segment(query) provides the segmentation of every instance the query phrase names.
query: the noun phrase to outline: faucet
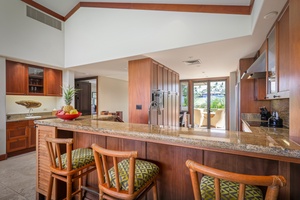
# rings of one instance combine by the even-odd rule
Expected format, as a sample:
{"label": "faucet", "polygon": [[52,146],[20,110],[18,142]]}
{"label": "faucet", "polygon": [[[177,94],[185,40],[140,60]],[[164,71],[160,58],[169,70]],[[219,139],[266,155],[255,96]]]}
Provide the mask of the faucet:
{"label": "faucet", "polygon": [[29,112],[27,115],[29,117],[33,115],[32,113],[29,113],[34,110],[32,109],[34,108],[29,108]]}
{"label": "faucet", "polygon": [[159,104],[157,101],[151,101],[148,109],[148,122],[149,126],[151,123],[151,110],[152,106],[156,106],[157,108],[158,115],[161,115],[161,112]]}

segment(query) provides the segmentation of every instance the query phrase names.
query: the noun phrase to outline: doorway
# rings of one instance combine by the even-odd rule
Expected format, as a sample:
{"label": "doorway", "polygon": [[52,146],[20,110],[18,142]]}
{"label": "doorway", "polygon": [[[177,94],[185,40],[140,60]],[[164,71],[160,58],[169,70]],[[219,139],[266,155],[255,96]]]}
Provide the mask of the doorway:
{"label": "doorway", "polygon": [[75,96],[75,106],[82,114],[83,115],[94,115],[98,113],[98,97],[97,93],[98,89],[98,77],[87,77],[89,78],[85,78],[75,79],[75,88],[79,90],[78,91]]}
{"label": "doorway", "polygon": [[226,80],[209,80],[205,81],[198,81],[193,83],[193,98],[194,120],[194,128],[206,128],[208,129],[213,128],[222,129],[226,129],[226,89]]}

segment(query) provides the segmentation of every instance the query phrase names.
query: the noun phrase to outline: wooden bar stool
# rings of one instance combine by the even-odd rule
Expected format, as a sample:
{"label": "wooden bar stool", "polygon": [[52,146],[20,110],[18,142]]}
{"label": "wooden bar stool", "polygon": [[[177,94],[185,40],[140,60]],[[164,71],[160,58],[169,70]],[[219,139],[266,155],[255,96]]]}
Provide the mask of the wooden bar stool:
{"label": "wooden bar stool", "polygon": [[[256,186],[267,186],[267,191],[265,195],[265,200],[276,200],[278,196],[279,190],[282,187],[286,185],[286,181],[283,176],[273,175],[267,176],[249,175],[234,173],[213,168],[200,164],[191,160],[187,160],[185,165],[189,168],[195,200],[206,199],[226,200],[239,199],[237,200],[252,199],[263,199],[263,194],[260,188]],[[204,175],[201,180],[201,182],[199,185],[198,173],[198,172]]]}
{"label": "wooden bar stool", "polygon": [[[51,198],[53,183],[54,179],[58,179],[67,183],[67,192],[66,199],[71,200],[74,195],[79,194],[79,199],[82,199],[81,189],[82,181],[82,177],[95,170],[96,170],[94,158],[92,149],[88,148],[81,148],[72,150],[73,139],[67,138],[69,139],[59,138],[53,138],[45,137],[46,144],[48,152],[50,159],[50,177],[47,196],[46,200],[50,200]],[[78,180],[79,184],[77,190],[73,192],[72,189],[72,184],[74,180]],[[67,153],[61,154],[61,153],[65,149]]]}
{"label": "wooden bar stool", "polygon": [[[159,168],[154,164],[150,162],[137,159],[137,151],[120,151],[108,150],[101,147],[95,144],[92,144],[97,170],[98,177],[99,195],[99,200],[106,199],[123,199],[127,200],[136,199],[142,197],[152,188],[153,192],[153,199],[156,200],[157,198],[157,189],[156,180],[159,173]],[[109,168],[109,164],[113,163],[113,167]]]}

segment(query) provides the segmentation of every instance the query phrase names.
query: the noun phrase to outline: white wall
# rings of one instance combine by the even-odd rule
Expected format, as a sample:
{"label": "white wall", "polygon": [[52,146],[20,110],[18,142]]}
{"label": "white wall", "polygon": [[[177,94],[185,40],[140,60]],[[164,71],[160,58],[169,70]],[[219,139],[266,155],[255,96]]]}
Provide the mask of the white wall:
{"label": "white wall", "polygon": [[5,100],[6,92],[6,78],[5,80],[6,73],[6,69],[5,58],[1,57],[0,58],[0,156],[4,154],[6,154],[6,105],[6,98]]}
{"label": "white wall", "polygon": [[251,22],[251,16],[243,15],[228,15],[195,13],[169,12],[138,10],[87,8],[81,8],[65,22],[65,67],[69,67],[108,60],[164,50],[192,45],[251,35],[252,31]]}
{"label": "white wall", "polygon": [[99,115],[101,111],[111,111],[109,112],[122,111],[123,113],[123,120],[124,122],[128,122],[128,83],[129,82],[120,80],[104,77],[98,77],[98,113]]}
{"label": "white wall", "polygon": [[64,67],[64,31],[61,31],[26,16],[26,4],[19,0],[0,0],[0,5],[0,56],[26,61],[28,61],[39,64],[60,67]]}

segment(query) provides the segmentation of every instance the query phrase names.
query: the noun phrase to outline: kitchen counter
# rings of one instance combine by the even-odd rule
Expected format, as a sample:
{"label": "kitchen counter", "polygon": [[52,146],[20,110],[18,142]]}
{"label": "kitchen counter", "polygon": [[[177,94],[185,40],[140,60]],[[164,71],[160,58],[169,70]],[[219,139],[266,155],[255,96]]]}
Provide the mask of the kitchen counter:
{"label": "kitchen counter", "polygon": [[[49,126],[53,126],[59,129],[82,131],[87,131],[91,133],[119,137],[123,137],[143,141],[154,141],[160,143],[178,145],[196,148],[204,148],[219,151],[235,151],[247,153],[255,153],[259,157],[263,157],[262,154],[283,157],[287,159],[300,158],[300,146],[289,139],[288,134],[288,129],[284,129],[263,127],[251,127],[252,133],[221,130],[198,129],[179,127],[169,127],[140,124],[121,123],[101,121],[96,120],[100,118],[105,119],[105,116],[84,116],[72,121],[63,121],[60,119],[56,119],[36,120],[35,123],[39,125]],[[300,159],[296,161],[300,164]]]}
{"label": "kitchen counter", "polygon": [[15,114],[7,115],[7,119],[6,122],[14,122],[26,120],[33,120],[44,119],[55,118],[57,117],[51,114],[53,113],[49,112],[46,112],[42,113],[32,113],[32,116],[41,116],[38,118],[26,118],[27,114]]}
{"label": "kitchen counter", "polygon": [[[185,164],[187,159],[191,159],[208,166],[239,173],[265,175],[280,174],[286,177],[288,182],[285,190],[281,190],[279,199],[297,199],[299,196],[295,195],[298,190],[297,181],[292,179],[293,174],[300,174],[300,146],[289,139],[288,132],[269,129],[263,129],[255,130],[251,133],[221,130],[213,130],[162,126],[142,124],[113,122],[112,119],[106,116],[82,116],[72,121],[63,121],[57,118],[53,119],[34,120],[37,125],[37,187],[36,187],[38,199],[42,199],[47,193],[48,180],[44,178],[49,176],[49,168],[47,165],[49,159],[47,155],[43,138],[47,135],[49,137],[68,138],[72,137],[74,141],[73,148],[90,147],[94,142],[105,148],[124,151],[133,150],[138,151],[138,158],[149,160],[159,166],[160,170],[157,186],[159,199],[171,199],[175,200],[188,199],[193,199],[193,193],[188,169]],[[87,186],[97,188],[98,183],[97,178],[88,179]],[[98,197],[88,193],[88,199],[98,199]],[[64,195],[62,190],[58,190],[60,195]]]}

